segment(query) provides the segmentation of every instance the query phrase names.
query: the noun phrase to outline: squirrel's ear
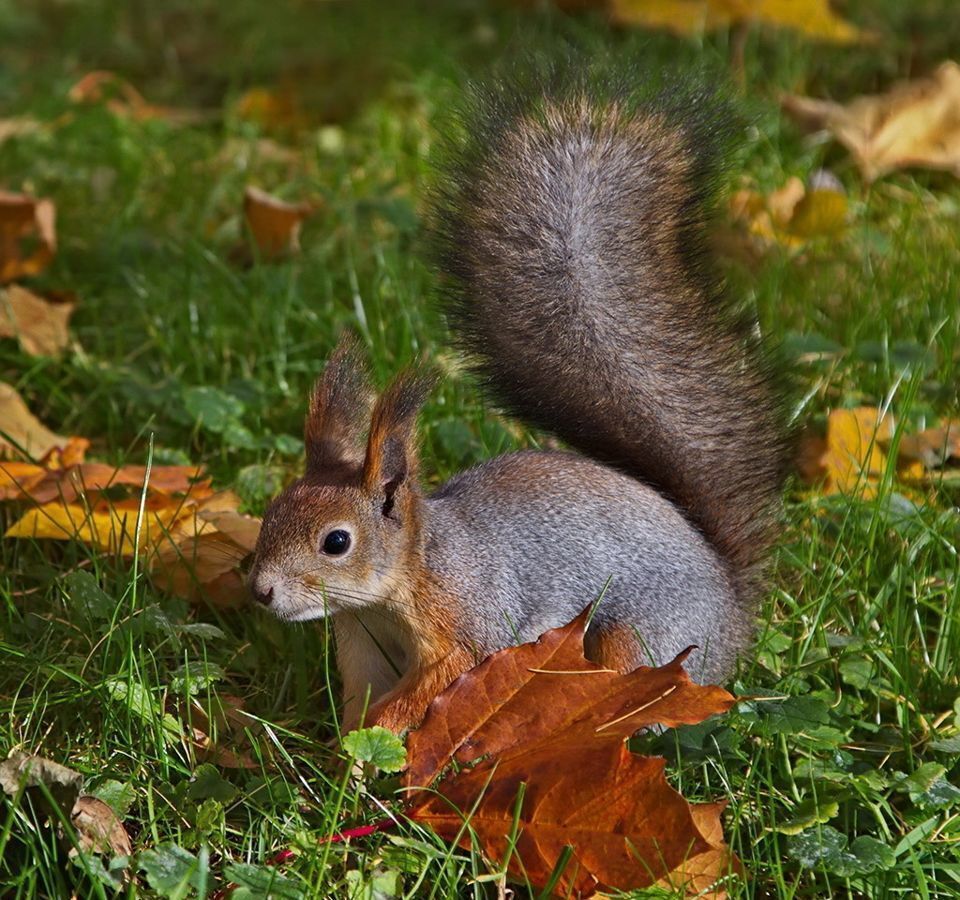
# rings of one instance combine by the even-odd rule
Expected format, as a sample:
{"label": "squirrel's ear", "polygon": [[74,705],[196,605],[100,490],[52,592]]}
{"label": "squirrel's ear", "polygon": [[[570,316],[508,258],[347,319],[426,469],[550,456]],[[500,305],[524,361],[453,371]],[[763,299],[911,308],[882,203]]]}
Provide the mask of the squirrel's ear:
{"label": "squirrel's ear", "polygon": [[332,467],[347,465],[358,467],[364,460],[363,437],[371,405],[372,394],[365,365],[356,340],[345,335],[338,343],[313,391],[304,429],[307,471],[319,473]]}
{"label": "squirrel's ear", "polygon": [[396,490],[416,472],[417,462],[415,428],[417,415],[434,384],[434,378],[410,371],[401,374],[378,399],[373,411],[362,478],[364,490],[383,497],[385,515],[392,509]]}

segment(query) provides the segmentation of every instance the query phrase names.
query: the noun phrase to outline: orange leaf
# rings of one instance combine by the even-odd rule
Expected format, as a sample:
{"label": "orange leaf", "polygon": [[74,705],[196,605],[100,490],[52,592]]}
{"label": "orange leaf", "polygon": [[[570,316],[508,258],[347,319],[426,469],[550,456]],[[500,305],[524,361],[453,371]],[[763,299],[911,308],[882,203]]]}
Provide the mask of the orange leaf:
{"label": "orange leaf", "polygon": [[280,200],[253,186],[248,186],[244,196],[244,214],[257,248],[262,258],[269,260],[275,259],[300,251],[299,236],[301,224],[314,210],[314,205],[305,202],[292,204]]}
{"label": "orange leaf", "polygon": [[26,194],[0,192],[0,284],[22,277],[34,275],[45,269],[56,252],[55,207],[50,199],[38,199]]}
{"label": "orange leaf", "polygon": [[642,667],[625,675],[600,668],[583,657],[584,614],[569,625],[546,633],[536,642],[499,651],[455,682],[432,703],[422,727],[409,735],[406,786],[429,785],[451,760],[465,766],[437,783],[435,793],[413,797],[408,815],[469,847],[470,833],[461,834],[465,811],[476,809],[469,822],[488,857],[504,858],[518,791],[525,784],[524,803],[520,813],[521,834],[509,869],[543,887],[565,845],[573,848],[573,860],[556,887],[559,892],[638,888],[668,877],[680,882],[703,877],[709,868],[713,879],[734,865],[725,847],[701,833],[688,804],[663,779],[664,760],[630,755],[623,741],[637,730],[655,724],[690,724],[727,709],[736,701],[726,690],[695,685],[682,668],[682,657],[661,668]]}
{"label": "orange leaf", "polygon": [[46,298],[17,285],[10,285],[0,295],[0,337],[17,337],[26,352],[33,355],[55,356],[68,345],[68,323],[76,305],[75,298]]}
{"label": "orange leaf", "polygon": [[250,89],[239,98],[234,108],[236,115],[243,120],[255,123],[265,130],[277,132],[294,132],[303,128],[308,124],[299,96],[292,84],[287,84],[277,89],[269,89],[258,87]]}
{"label": "orange leaf", "polygon": [[254,549],[260,527],[260,520],[237,512],[238,499],[227,491],[200,505],[191,517],[182,519],[167,540],[161,542],[151,563],[151,572],[156,583],[164,590],[194,601],[202,597],[212,600],[217,606],[232,606],[247,601],[247,592],[240,564]]}
{"label": "orange leaf", "polygon": [[[100,493],[114,488],[125,487],[130,489],[129,494],[138,495],[144,484],[146,470],[145,466],[133,465],[119,467],[102,463],[91,462],[60,469],[48,464],[44,480],[34,484],[20,497],[10,499],[31,499],[37,503],[46,503],[57,500],[66,504],[83,495],[91,502],[97,502]],[[183,499],[170,500],[171,496],[179,494],[194,503],[212,494],[209,479],[198,480],[203,471],[201,467],[185,466],[153,466],[147,491],[156,499],[161,496],[163,505],[184,503]]]}
{"label": "orange leaf", "polygon": [[28,495],[29,491],[45,477],[47,473],[43,466],[21,462],[0,462],[0,500],[18,499]]}

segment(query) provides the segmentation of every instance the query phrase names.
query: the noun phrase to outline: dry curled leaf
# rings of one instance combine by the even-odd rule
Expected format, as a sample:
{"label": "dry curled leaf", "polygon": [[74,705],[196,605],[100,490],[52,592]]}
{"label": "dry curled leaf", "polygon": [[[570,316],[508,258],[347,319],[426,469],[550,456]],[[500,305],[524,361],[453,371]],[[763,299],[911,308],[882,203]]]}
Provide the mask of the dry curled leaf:
{"label": "dry curled leaf", "polygon": [[160,542],[151,564],[151,575],[161,588],[182,597],[193,600],[204,597],[219,606],[231,606],[246,602],[247,592],[241,567],[244,560],[253,552],[259,532],[261,520],[236,512],[237,500],[230,509],[217,509],[211,504],[203,504],[196,509],[194,518],[182,520],[165,541]]}
{"label": "dry curled leaf", "polygon": [[960,176],[960,65],[952,61],[944,62],[929,78],[898,83],[885,94],[858,97],[845,106],[835,102],[797,96],[786,96],[782,102],[784,110],[802,125],[811,130],[826,129],[852,153],[865,178],[871,181],[897,168],[918,167],[945,170]]}
{"label": "dry curled leaf", "polygon": [[960,460],[960,420],[949,420],[939,427],[926,429],[915,434],[901,435],[898,448],[900,457],[904,459],[919,462],[928,470],[938,469],[951,460]]}
{"label": "dry curled leaf", "polygon": [[273,260],[298,252],[300,248],[299,239],[301,224],[316,209],[312,204],[305,202],[293,204],[281,200],[256,187],[248,186],[244,195],[244,215],[260,257],[266,260]]}
{"label": "dry curled leaf", "polygon": [[755,22],[794,30],[814,39],[841,44],[855,43],[863,39],[864,35],[859,29],[833,12],[828,0],[611,0],[609,5],[611,16],[617,24],[667,29],[676,34],[687,36],[743,23]]}
{"label": "dry curled leaf", "polygon": [[53,792],[60,790],[64,791],[73,798],[77,796],[83,779],[81,774],[63,765],[47,758],[16,751],[0,764],[0,786],[7,795],[14,796],[20,789],[45,785]]}
{"label": "dry curled leaf", "polygon": [[175,124],[189,124],[204,121],[210,117],[202,111],[181,109],[150,104],[133,85],[115,73],[103,70],[91,71],[70,88],[68,96],[73,102],[88,104],[102,104],[116,116],[142,121],[151,120],[162,120]]}
{"label": "dry curled leaf", "polygon": [[667,878],[689,886],[715,880],[737,866],[712,826],[704,834],[697,825],[712,815],[702,811],[695,816],[689,805],[664,779],[664,760],[631,755],[623,742],[637,730],[655,724],[691,724],[730,708],[735,698],[720,688],[695,685],[682,668],[683,656],[660,668],[641,667],[627,675],[602,669],[582,656],[586,613],[567,626],[545,633],[539,641],[500,651],[458,679],[432,703],[422,727],[409,735],[406,786],[430,785],[452,760],[462,766],[435,783],[435,792],[413,795],[408,814],[448,839],[469,847],[471,830],[464,828],[465,814],[485,853],[496,861],[505,858],[519,791],[523,791],[519,836],[509,871],[539,887],[545,885],[565,845],[573,847],[573,858],[555,887],[558,893],[639,888]]}
{"label": "dry curled leaf", "polygon": [[89,795],[81,795],[77,800],[71,812],[71,822],[77,833],[79,840],[79,849],[83,852],[105,853],[112,857],[130,855],[133,850],[132,842],[123,824],[108,804],[97,798]]}
{"label": "dry curled leaf", "polygon": [[[68,444],[68,438],[55,434],[44,426],[31,412],[19,394],[11,385],[0,382],[0,459],[24,455],[32,459],[41,458],[55,448],[64,447]],[[0,473],[0,485],[3,477]]]}
{"label": "dry curled leaf", "polygon": [[250,735],[262,729],[257,719],[244,711],[244,700],[240,697],[219,693],[207,695],[201,698],[194,696],[182,710],[180,717],[190,723],[191,744],[199,759],[224,768],[258,769],[262,764],[253,758]]}
{"label": "dry curled leaf", "polygon": [[68,345],[68,324],[76,305],[76,296],[57,294],[42,296],[15,284],[0,290],[0,337],[16,337],[27,354],[56,356]]}
{"label": "dry curled leaf", "polygon": [[[123,825],[110,807],[98,798],[80,793],[83,777],[79,772],[47,758],[17,751],[0,764],[0,787],[9,796],[14,797],[21,791],[36,791],[37,806],[58,825],[61,816],[68,814],[79,840],[79,849],[84,852],[108,853],[112,856],[129,855],[132,851],[132,843]],[[60,809],[59,817],[45,799],[48,794]]]}
{"label": "dry curled leaf", "polygon": [[0,284],[20,278],[36,275],[48,266],[56,252],[55,207],[53,201],[28,195],[0,191]]}

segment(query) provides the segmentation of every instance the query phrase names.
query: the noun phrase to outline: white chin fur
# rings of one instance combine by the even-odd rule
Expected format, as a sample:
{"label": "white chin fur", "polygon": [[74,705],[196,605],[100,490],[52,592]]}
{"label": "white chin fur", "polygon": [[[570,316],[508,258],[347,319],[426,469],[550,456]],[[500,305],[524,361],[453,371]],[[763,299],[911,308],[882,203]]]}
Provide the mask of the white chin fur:
{"label": "white chin fur", "polygon": [[288,622],[302,622],[324,618],[329,611],[322,608],[317,608],[311,607],[303,609],[287,609],[270,607],[270,609],[278,619]]}

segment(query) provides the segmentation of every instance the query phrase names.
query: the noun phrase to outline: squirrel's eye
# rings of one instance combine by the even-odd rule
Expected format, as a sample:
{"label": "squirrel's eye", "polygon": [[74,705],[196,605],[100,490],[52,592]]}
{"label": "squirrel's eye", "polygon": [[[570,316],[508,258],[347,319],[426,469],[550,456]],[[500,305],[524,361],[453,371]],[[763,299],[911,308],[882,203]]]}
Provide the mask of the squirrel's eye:
{"label": "squirrel's eye", "polygon": [[340,555],[346,552],[349,548],[351,543],[351,539],[350,535],[347,531],[338,529],[327,534],[323,542],[322,548],[324,553],[331,555]]}

